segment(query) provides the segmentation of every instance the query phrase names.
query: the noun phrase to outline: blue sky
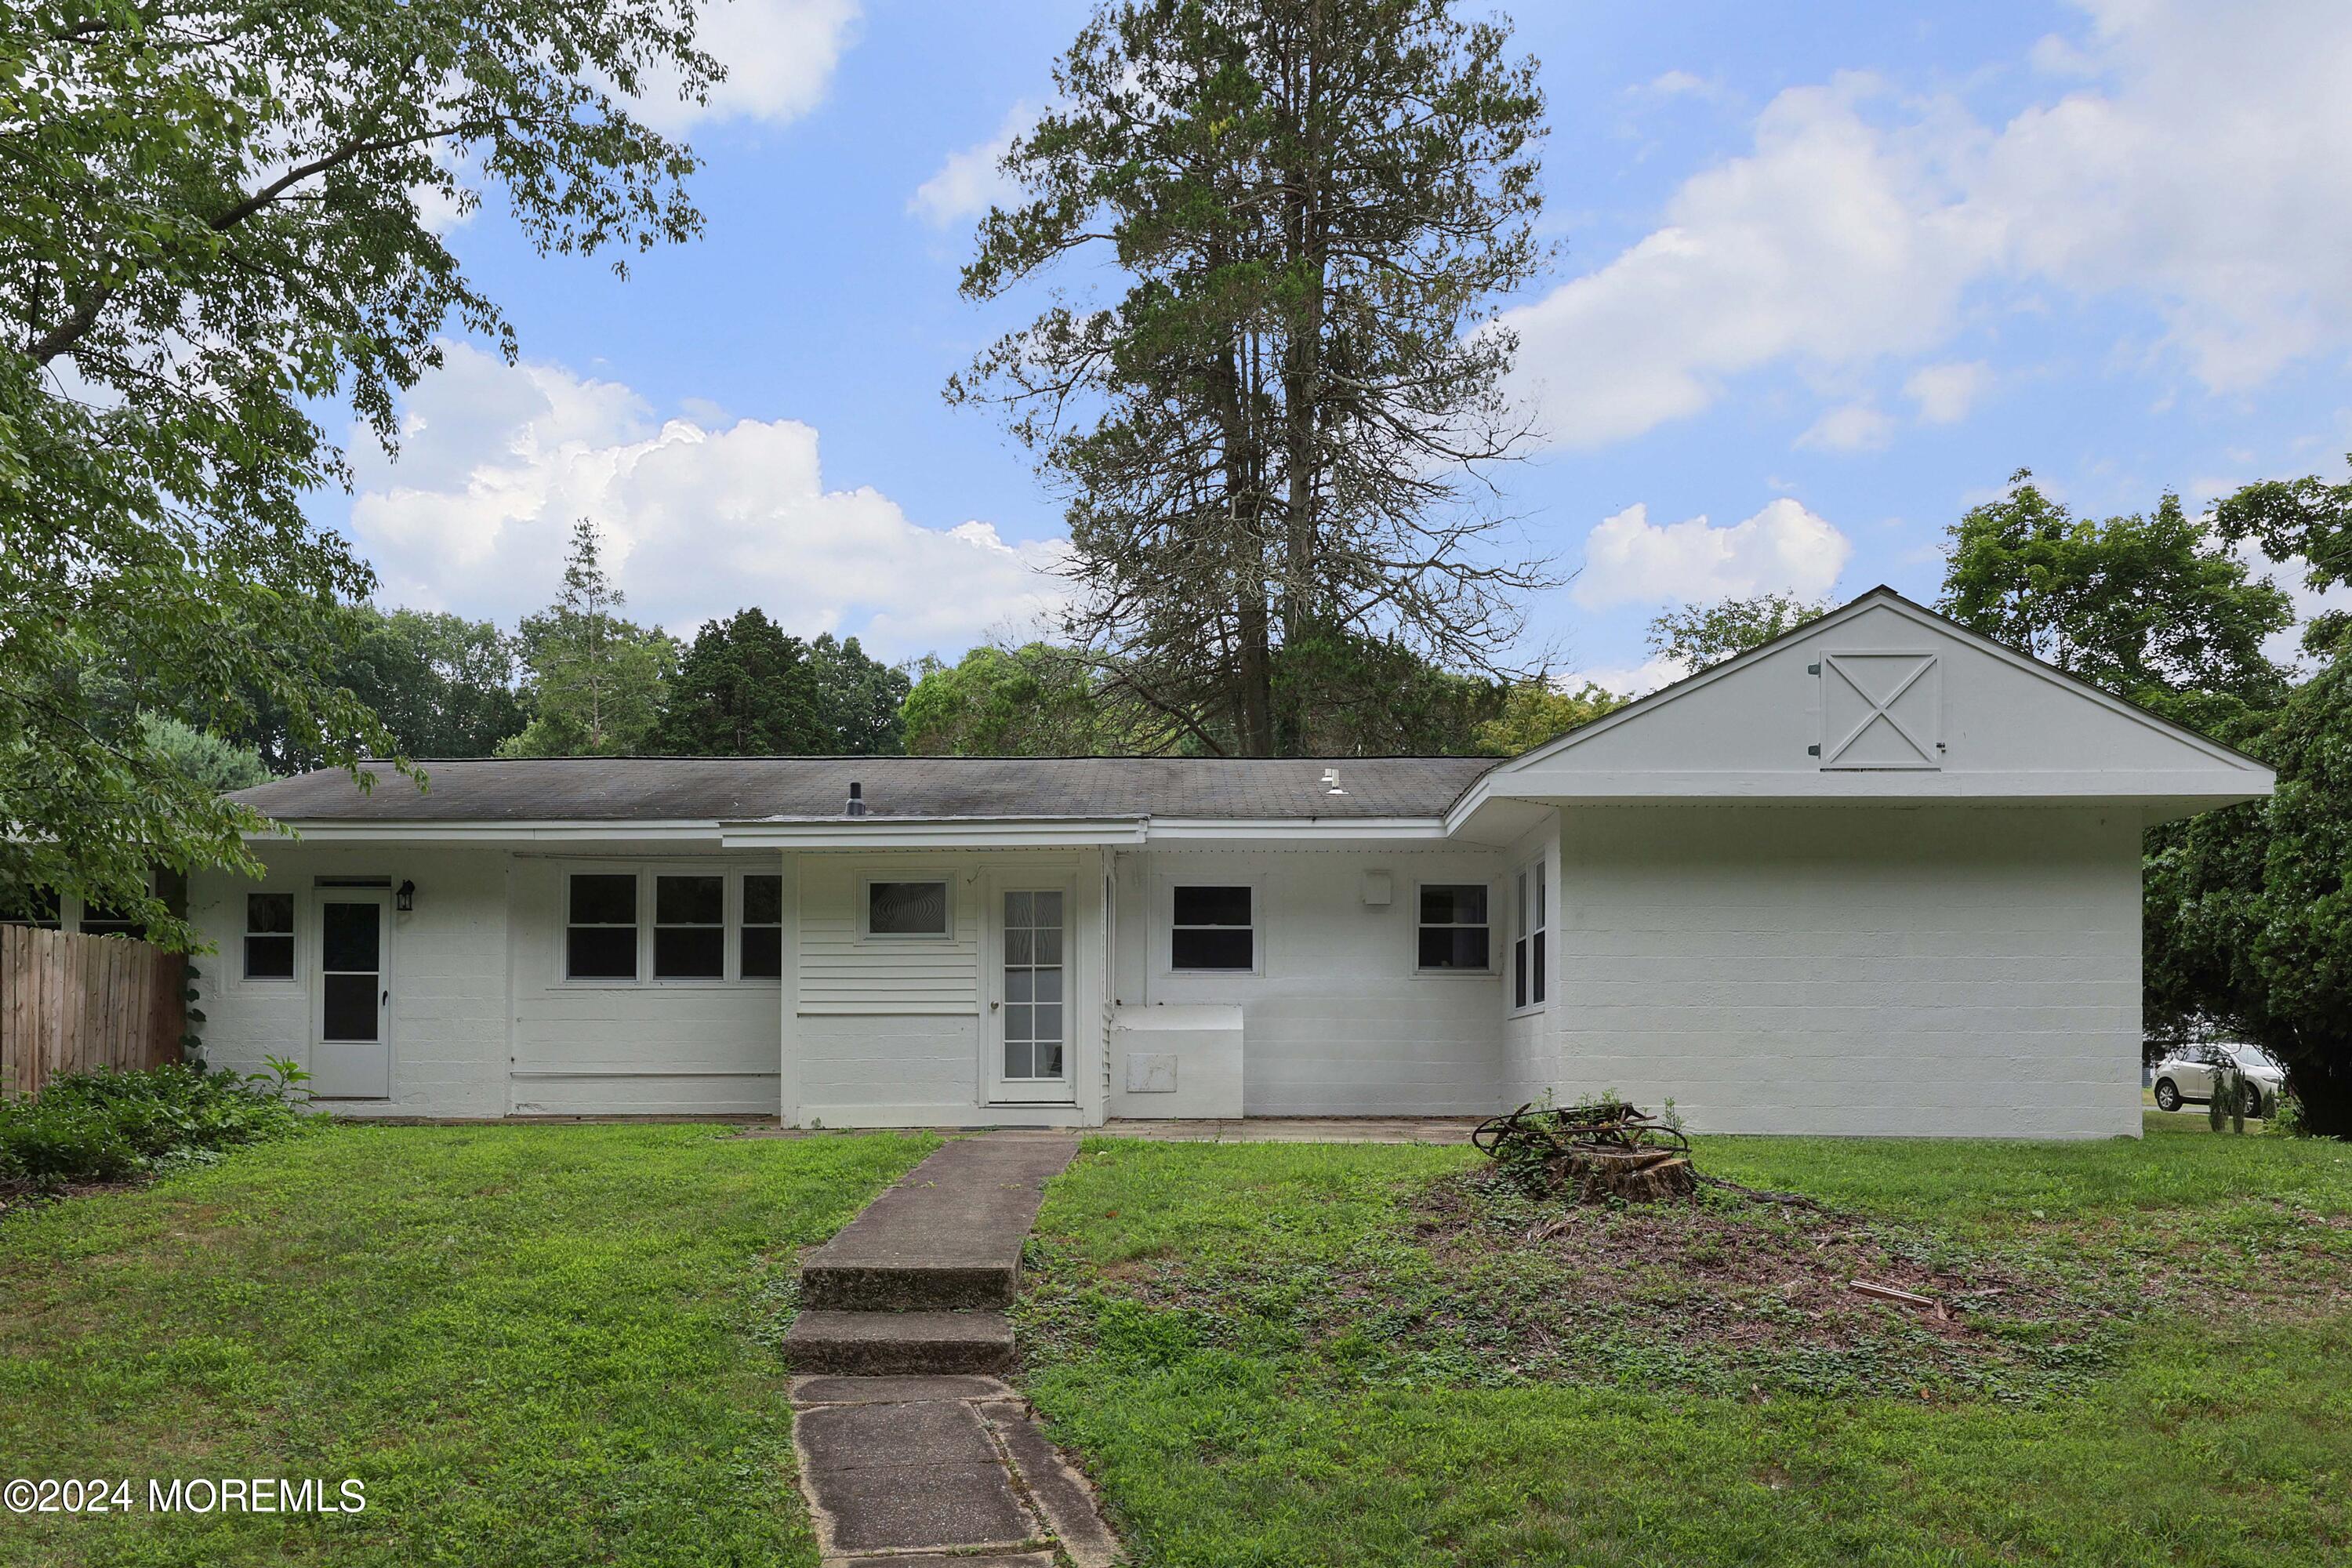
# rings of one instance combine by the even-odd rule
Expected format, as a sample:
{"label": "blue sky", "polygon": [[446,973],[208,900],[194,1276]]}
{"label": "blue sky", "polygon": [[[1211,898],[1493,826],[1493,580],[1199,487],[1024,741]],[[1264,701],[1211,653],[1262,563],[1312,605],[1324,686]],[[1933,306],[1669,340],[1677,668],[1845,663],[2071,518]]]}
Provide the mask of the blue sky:
{"label": "blue sky", "polygon": [[[2021,466],[2089,513],[2145,510],[2168,487],[2198,501],[2246,479],[2340,469],[2351,444],[2352,5],[2170,4],[1522,4],[1514,20],[1549,94],[1546,225],[1562,248],[1552,275],[1509,303],[1524,343],[1517,390],[1538,412],[1547,440],[1501,480],[1531,544],[1576,580],[1530,606],[1529,647],[1557,647],[1567,668],[1634,689],[1670,673],[1645,664],[1644,625],[1664,605],[1777,587],[1843,598],[1879,582],[1932,598],[1942,529]],[[1084,19],[1085,5],[741,0],[716,9],[707,38],[736,75],[706,112],[657,110],[707,160],[691,187],[709,221],[699,242],[635,258],[625,282],[601,263],[534,257],[488,202],[451,242],[517,325],[525,362],[514,369],[465,345],[412,396],[398,464],[355,442],[358,494],[320,499],[321,519],[351,531],[383,574],[386,599],[509,619],[551,597],[572,517],[596,518],[638,615],[678,629],[757,602],[795,630],[856,632],[888,658],[959,651],[1051,613],[1058,510],[992,419],[942,403],[941,382],[1023,310],[971,307],[955,292],[973,220],[993,191],[988,148],[1050,94],[1050,64]]]}

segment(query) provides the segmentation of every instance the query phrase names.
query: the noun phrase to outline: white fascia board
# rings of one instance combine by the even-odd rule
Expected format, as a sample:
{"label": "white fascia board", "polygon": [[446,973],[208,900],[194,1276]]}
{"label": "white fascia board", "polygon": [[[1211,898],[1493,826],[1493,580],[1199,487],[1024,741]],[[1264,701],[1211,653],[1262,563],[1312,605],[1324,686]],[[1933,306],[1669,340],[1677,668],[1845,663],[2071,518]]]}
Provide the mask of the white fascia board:
{"label": "white fascia board", "polygon": [[284,819],[263,830],[244,835],[247,842],[363,843],[456,843],[477,844],[635,840],[718,843],[723,835],[718,821],[650,820],[530,822],[479,821],[326,822]]}
{"label": "white fascia board", "polygon": [[1786,772],[1633,772],[1588,773],[1523,795],[1503,788],[1491,793],[1494,799],[1612,802],[1716,798],[1738,802],[1961,800],[1991,802],[2199,797],[2231,803],[2262,798],[2273,793],[2269,778],[2252,776],[2228,784],[2205,771],[2073,772],[1970,773],[1904,769],[1856,770],[1796,774]]}
{"label": "white fascia board", "polygon": [[1295,819],[1150,818],[1147,836],[1149,842],[1230,840],[1321,842],[1339,840],[1440,840],[1450,835],[1444,817],[1409,817]]}
{"label": "white fascia board", "polygon": [[886,819],[845,817],[820,821],[752,822],[727,824],[719,838],[727,848],[929,848],[1128,846],[1144,843],[1145,825],[1143,819]]}

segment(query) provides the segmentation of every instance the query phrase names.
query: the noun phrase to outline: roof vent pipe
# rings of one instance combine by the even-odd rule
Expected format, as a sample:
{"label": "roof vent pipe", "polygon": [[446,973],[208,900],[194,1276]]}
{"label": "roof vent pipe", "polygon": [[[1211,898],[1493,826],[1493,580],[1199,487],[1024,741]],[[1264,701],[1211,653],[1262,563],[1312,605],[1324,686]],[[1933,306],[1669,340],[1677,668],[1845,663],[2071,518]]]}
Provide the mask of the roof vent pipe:
{"label": "roof vent pipe", "polygon": [[853,780],[848,785],[848,797],[845,806],[845,816],[858,817],[867,815],[867,807],[862,795],[862,782]]}
{"label": "roof vent pipe", "polygon": [[1338,769],[1335,767],[1323,769],[1322,783],[1328,795],[1341,795],[1348,794],[1347,790],[1341,786]]}

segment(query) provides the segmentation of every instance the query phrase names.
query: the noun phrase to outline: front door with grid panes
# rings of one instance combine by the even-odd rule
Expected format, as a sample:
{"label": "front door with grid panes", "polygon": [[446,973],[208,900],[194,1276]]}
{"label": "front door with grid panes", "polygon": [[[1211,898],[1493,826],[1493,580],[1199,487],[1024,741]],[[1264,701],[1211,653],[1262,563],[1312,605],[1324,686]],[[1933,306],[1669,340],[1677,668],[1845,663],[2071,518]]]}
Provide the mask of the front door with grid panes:
{"label": "front door with grid panes", "polygon": [[1070,981],[1072,956],[1067,934],[1072,899],[1068,886],[999,886],[992,895],[993,968],[989,1031],[992,1058],[992,1100],[1003,1102],[1067,1102],[1074,1099],[1071,1043],[1073,1018]]}

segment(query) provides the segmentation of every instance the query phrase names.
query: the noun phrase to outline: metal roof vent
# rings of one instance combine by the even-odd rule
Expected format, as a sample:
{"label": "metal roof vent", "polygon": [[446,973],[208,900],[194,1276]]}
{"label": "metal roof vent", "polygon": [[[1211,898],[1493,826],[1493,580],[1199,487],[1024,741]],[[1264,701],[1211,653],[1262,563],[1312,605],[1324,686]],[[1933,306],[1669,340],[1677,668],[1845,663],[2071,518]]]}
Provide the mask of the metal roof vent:
{"label": "metal roof vent", "polygon": [[1327,794],[1333,795],[1344,795],[1349,793],[1339,783],[1339,770],[1335,767],[1323,769],[1322,781]]}
{"label": "metal roof vent", "polygon": [[867,815],[867,807],[862,794],[862,782],[853,780],[848,785],[848,796],[845,810],[846,816],[860,817]]}

